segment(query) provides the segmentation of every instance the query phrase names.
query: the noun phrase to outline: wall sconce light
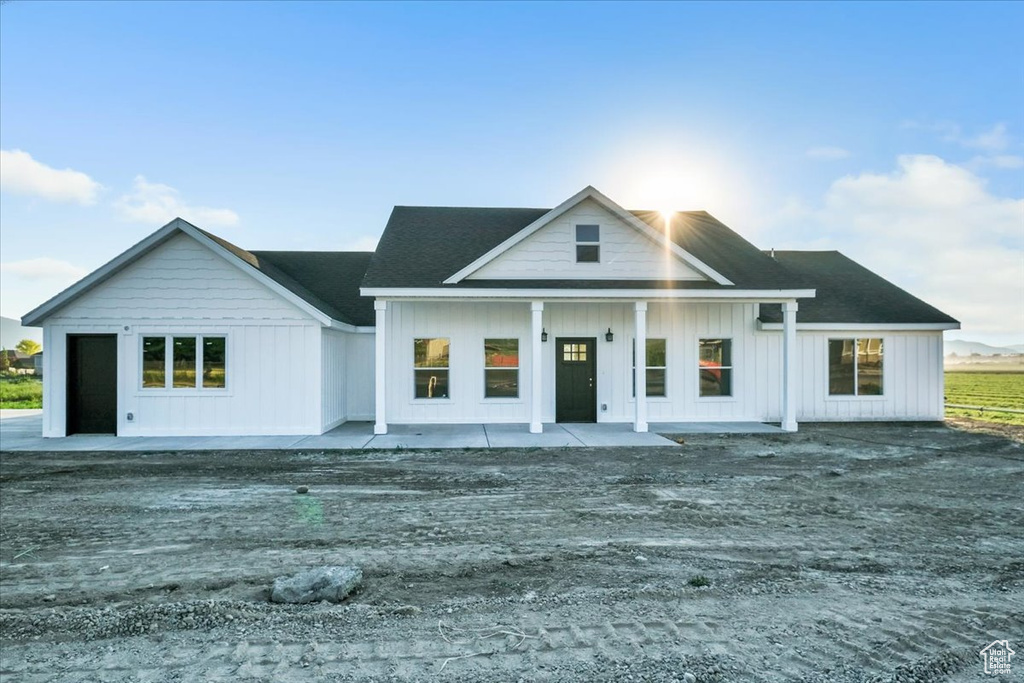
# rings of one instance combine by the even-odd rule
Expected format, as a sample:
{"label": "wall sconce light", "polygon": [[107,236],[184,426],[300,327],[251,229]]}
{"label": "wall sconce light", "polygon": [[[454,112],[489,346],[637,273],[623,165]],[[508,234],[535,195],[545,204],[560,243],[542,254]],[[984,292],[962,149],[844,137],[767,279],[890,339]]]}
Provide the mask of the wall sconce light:
{"label": "wall sconce light", "polygon": [[610,326],[605,336],[605,338],[607,342],[612,342],[614,338],[613,332],[611,331]]}
{"label": "wall sconce light", "polygon": [[547,342],[548,340],[548,333],[546,332],[546,328],[542,328],[541,339],[542,342]]}

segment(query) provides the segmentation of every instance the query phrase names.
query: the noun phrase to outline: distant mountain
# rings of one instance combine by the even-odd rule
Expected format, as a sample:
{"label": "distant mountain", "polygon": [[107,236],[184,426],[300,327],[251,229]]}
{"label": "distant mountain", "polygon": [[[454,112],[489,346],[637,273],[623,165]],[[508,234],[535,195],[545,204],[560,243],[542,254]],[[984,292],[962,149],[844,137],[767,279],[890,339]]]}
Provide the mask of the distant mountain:
{"label": "distant mountain", "polygon": [[23,327],[18,320],[0,316],[0,347],[10,350],[14,348],[18,342],[24,339],[30,339],[42,344],[42,328],[37,328]]}
{"label": "distant mountain", "polygon": [[1010,355],[1020,353],[1024,353],[1024,345],[1017,345],[1009,347],[996,347],[977,342],[961,340],[950,340],[944,342],[944,355],[949,355],[954,353],[958,356],[969,356],[973,354],[977,354],[982,356],[1003,355]]}

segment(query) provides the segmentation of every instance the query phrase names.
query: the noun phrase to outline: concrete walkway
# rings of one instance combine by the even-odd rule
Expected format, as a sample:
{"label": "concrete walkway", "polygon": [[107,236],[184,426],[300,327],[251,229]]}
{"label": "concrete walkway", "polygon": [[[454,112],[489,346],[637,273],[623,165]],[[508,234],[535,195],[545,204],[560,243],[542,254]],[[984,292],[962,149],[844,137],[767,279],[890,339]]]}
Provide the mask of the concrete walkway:
{"label": "concrete walkway", "polygon": [[385,449],[508,448],[679,446],[675,442],[658,434],[757,433],[785,433],[777,427],[756,422],[732,423],[651,423],[649,433],[635,433],[629,424],[617,423],[569,424],[545,424],[543,434],[530,434],[526,424],[389,425],[389,434],[374,436],[371,422],[346,423],[323,435],[311,436],[123,437],[101,435],[75,435],[70,437],[45,439],[40,436],[42,422],[41,411],[2,410],[0,414],[0,451],[129,451],[311,449],[323,450],[376,448]]}

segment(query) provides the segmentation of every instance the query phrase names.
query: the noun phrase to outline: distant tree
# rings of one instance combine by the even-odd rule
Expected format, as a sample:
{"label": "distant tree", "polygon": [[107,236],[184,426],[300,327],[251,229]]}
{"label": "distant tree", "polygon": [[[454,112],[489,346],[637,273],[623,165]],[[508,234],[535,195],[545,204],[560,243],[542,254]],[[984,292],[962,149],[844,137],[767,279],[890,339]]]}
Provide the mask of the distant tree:
{"label": "distant tree", "polygon": [[0,372],[5,373],[9,371],[10,367],[10,360],[6,349],[0,349]]}
{"label": "distant tree", "polygon": [[28,356],[31,356],[41,351],[41,345],[36,341],[29,339],[23,339],[16,345],[15,350]]}

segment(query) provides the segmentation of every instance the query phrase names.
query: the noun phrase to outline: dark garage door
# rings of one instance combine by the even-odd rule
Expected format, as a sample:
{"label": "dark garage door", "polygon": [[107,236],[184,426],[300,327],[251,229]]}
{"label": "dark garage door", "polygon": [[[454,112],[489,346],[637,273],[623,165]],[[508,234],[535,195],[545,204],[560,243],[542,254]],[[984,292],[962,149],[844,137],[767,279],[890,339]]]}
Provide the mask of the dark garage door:
{"label": "dark garage door", "polygon": [[68,335],[67,343],[67,434],[84,433],[115,434],[117,409],[117,337],[113,335]]}

